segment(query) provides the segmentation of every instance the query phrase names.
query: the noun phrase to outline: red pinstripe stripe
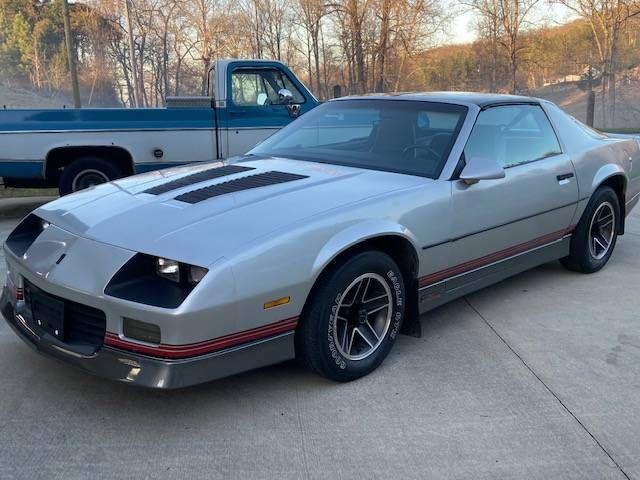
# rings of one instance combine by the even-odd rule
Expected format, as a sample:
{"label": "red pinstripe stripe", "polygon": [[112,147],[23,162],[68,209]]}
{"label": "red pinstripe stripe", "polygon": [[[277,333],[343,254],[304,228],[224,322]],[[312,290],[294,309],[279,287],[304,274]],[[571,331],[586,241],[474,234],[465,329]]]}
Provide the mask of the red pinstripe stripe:
{"label": "red pinstripe stripe", "polygon": [[534,239],[482,257],[468,261],[464,263],[424,276],[418,279],[419,287],[422,288],[439,282],[448,278],[486,266],[496,262],[541,246],[551,243],[560,239],[566,235],[572,232],[574,227],[557,231]]}
{"label": "red pinstripe stripe", "polygon": [[156,347],[140,344],[122,339],[115,333],[106,331],[104,344],[112,347],[144,354],[155,357],[175,359],[193,357],[210,353],[241,344],[294,330],[298,322],[298,317],[294,317],[252,329],[232,334],[201,342],[178,345],[161,344]]}

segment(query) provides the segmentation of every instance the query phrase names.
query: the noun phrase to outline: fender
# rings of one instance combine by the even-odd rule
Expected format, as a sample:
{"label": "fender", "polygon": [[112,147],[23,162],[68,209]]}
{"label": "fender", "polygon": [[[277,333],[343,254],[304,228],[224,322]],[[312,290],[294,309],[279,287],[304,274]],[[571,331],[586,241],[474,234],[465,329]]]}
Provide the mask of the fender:
{"label": "fender", "polygon": [[626,190],[627,179],[625,170],[618,164],[608,163],[608,164],[601,166],[597,171],[593,178],[591,186],[591,190],[588,195],[591,196],[600,185],[608,179],[616,175],[621,175],[624,179],[624,185]]}
{"label": "fender", "polygon": [[402,225],[386,219],[364,221],[350,226],[336,234],[327,241],[316,257],[311,272],[313,278],[316,279],[328,264],[340,254],[351,247],[370,239],[377,237],[388,236],[399,236],[410,242],[416,252],[420,251],[416,237],[411,231]]}
{"label": "fender", "polygon": [[[416,260],[419,261],[418,253],[420,250],[415,236],[409,229],[391,220],[379,220],[365,221],[351,226],[339,232],[329,239],[319,253],[316,258],[312,268],[313,283],[315,283],[321,273],[336,257],[350,248],[371,239],[387,236],[396,236],[407,240],[413,248]],[[400,333],[419,338],[422,334],[418,304],[418,297],[417,282],[414,278],[414,287],[407,285],[407,304],[404,323]]]}
{"label": "fender", "polygon": [[618,228],[618,235],[624,235],[625,231],[626,205],[627,175],[624,169],[619,164],[606,164],[599,168],[594,176],[591,188],[590,197],[598,187],[608,180],[614,177],[622,179],[622,192],[620,200],[619,198],[620,218]]}
{"label": "fender", "polygon": [[72,142],[66,141],[65,143],[52,145],[48,152],[46,153],[44,162],[46,171],[46,164],[49,160],[52,154],[58,151],[69,149],[85,148],[89,149],[94,148],[117,149],[124,151],[133,161],[134,157],[129,148],[122,145],[113,143],[109,144],[105,144],[103,140],[97,140],[93,142],[86,139],[81,139],[81,141]]}

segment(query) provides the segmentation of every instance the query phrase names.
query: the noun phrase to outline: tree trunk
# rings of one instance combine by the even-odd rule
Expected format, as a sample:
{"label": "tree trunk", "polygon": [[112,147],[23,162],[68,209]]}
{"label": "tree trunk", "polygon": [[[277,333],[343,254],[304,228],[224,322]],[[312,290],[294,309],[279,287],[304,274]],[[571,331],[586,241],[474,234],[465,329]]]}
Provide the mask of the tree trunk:
{"label": "tree trunk", "polygon": [[125,19],[127,24],[128,36],[129,60],[133,87],[133,91],[129,92],[132,98],[131,106],[139,107],[142,100],[139,85],[139,81],[137,69],[137,64],[135,58],[135,48],[133,32],[133,26],[131,18],[130,0],[124,0],[125,4]]}
{"label": "tree trunk", "polygon": [[320,64],[319,41],[319,26],[317,23],[314,28],[313,35],[313,46],[315,66],[316,80],[316,92],[319,97],[321,96],[321,79]]}
{"label": "tree trunk", "polygon": [[381,24],[380,29],[380,40],[378,48],[378,68],[377,79],[375,85],[375,92],[384,92],[386,55],[388,46],[389,31],[391,0],[383,0]]}
{"label": "tree trunk", "polygon": [[329,93],[327,65],[326,53],[324,37],[322,26],[320,26],[320,31],[322,46],[323,67],[324,93],[324,97],[322,97],[326,99],[329,97]]}
{"label": "tree trunk", "polygon": [[365,64],[363,40],[362,23],[358,6],[358,0],[350,0],[350,6],[349,10],[353,44],[353,48],[355,60],[356,74],[356,78],[358,93],[364,93],[366,90],[366,79]]}
{"label": "tree trunk", "polygon": [[81,108],[81,104],[77,71],[75,49],[73,43],[69,10],[67,0],[62,0],[63,6],[64,27],[69,68],[71,79],[74,103],[75,108]]}
{"label": "tree trunk", "polygon": [[517,68],[518,70],[517,52],[513,49],[510,56],[511,84],[511,93],[516,95],[517,91]]}

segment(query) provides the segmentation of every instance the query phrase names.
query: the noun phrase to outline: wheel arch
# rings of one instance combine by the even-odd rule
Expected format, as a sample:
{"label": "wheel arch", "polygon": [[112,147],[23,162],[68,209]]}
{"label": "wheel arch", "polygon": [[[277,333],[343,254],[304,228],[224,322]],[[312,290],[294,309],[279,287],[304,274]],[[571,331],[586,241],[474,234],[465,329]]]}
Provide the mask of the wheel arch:
{"label": "wheel arch", "polygon": [[619,235],[624,234],[625,228],[625,222],[626,214],[625,210],[626,206],[625,202],[627,183],[627,178],[624,171],[618,165],[607,165],[599,170],[594,179],[592,193],[596,191],[599,188],[605,186],[612,188],[618,198],[620,210],[620,216],[618,226],[617,225]]}
{"label": "wheel arch", "polygon": [[104,159],[114,163],[120,169],[124,176],[128,176],[134,174],[133,161],[133,157],[127,149],[119,146],[107,145],[103,146],[97,145],[88,145],[86,146],[62,146],[51,149],[47,154],[45,158],[44,174],[47,182],[57,185],[60,179],[60,175],[63,169],[74,161],[84,157],[96,157]]}
{"label": "wheel arch", "polygon": [[370,225],[358,225],[335,236],[327,242],[316,258],[313,268],[314,281],[303,308],[303,314],[308,307],[318,285],[340,264],[346,259],[363,251],[370,250],[380,251],[388,255],[396,262],[402,273],[405,286],[407,301],[402,333],[419,337],[421,333],[418,306],[418,287],[417,280],[419,268],[419,260],[415,237],[406,229],[398,225],[387,225],[388,228],[373,229]]}

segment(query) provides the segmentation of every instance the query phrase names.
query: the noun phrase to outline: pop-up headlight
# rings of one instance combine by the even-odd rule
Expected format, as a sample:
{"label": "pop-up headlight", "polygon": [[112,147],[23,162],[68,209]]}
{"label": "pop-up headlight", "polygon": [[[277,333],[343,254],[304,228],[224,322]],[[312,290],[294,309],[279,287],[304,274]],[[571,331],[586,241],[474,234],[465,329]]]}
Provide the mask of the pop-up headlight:
{"label": "pop-up headlight", "polygon": [[156,270],[157,274],[163,277],[176,282],[180,282],[180,266],[179,262],[159,257],[156,261]]}
{"label": "pop-up headlight", "polygon": [[18,256],[23,256],[30,246],[34,243],[36,239],[50,224],[46,221],[33,214],[30,214],[11,232],[6,241],[6,245],[12,252]]}
{"label": "pop-up headlight", "polygon": [[183,263],[175,260],[138,253],[127,262],[113,277],[105,289],[106,294],[114,297],[145,304],[167,308],[176,308],[181,304],[193,289],[204,277],[208,271],[206,268]]}

